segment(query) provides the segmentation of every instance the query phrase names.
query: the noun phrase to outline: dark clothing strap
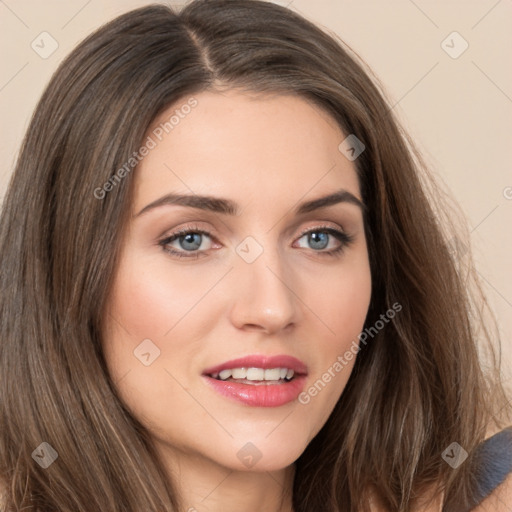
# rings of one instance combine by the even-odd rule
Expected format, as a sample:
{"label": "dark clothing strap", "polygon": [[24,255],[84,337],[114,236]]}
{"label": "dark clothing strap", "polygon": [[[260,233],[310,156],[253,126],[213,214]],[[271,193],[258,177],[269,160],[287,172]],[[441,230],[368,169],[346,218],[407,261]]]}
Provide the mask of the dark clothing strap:
{"label": "dark clothing strap", "polygon": [[[476,449],[474,454],[476,467],[476,487],[474,497],[474,502],[469,510],[471,510],[479,504],[495,490],[500,484],[504,482],[509,474],[512,473],[512,426],[497,433],[485,441]],[[512,503],[509,504],[512,511]]]}

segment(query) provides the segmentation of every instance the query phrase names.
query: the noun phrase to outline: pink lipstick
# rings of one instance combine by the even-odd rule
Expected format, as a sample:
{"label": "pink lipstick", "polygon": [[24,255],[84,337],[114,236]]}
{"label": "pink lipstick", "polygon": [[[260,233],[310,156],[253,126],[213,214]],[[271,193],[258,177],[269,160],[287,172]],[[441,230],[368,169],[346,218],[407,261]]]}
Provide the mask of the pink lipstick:
{"label": "pink lipstick", "polygon": [[284,405],[296,399],[303,390],[307,374],[307,368],[305,364],[296,358],[288,355],[266,356],[262,355],[252,355],[228,361],[205,370],[202,375],[213,389],[223,396],[253,407],[275,407]]}

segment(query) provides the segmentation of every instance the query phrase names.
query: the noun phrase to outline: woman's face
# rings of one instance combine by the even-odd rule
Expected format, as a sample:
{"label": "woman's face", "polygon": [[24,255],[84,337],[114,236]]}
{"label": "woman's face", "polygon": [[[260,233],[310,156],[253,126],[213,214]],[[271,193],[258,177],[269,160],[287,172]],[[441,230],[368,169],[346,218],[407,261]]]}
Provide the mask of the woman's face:
{"label": "woman's face", "polygon": [[[155,121],[144,142],[147,148],[135,173],[135,190],[132,213],[108,305],[104,345],[108,367],[123,402],[148,430],[161,450],[202,458],[231,469],[266,471],[284,468],[295,461],[327,420],[347,382],[355,361],[344,356],[347,351],[355,352],[370,301],[371,281],[358,182],[354,163],[337,148],[346,137],[331,117],[305,100],[291,95],[256,97],[234,91],[223,93],[202,93],[175,104]],[[336,200],[316,203],[312,201],[338,193]]]}

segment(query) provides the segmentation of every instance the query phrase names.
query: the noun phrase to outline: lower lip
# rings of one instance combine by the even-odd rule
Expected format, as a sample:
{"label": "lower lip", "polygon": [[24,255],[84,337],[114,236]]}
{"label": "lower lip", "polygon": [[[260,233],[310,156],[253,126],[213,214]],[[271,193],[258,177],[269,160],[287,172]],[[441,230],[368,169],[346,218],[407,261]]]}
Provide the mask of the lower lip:
{"label": "lower lip", "polygon": [[295,400],[303,390],[306,378],[306,376],[297,376],[288,382],[283,381],[277,384],[266,384],[258,385],[246,384],[230,381],[221,381],[208,376],[204,376],[211,387],[220,394],[226,397],[253,407],[276,407],[284,405]]}

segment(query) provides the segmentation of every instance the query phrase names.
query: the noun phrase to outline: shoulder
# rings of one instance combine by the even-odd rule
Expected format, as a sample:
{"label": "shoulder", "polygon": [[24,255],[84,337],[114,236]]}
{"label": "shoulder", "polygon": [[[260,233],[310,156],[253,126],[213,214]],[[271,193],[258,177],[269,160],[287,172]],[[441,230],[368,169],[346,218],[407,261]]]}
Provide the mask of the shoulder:
{"label": "shoulder", "polygon": [[488,512],[492,510],[494,512],[510,512],[512,501],[512,473],[509,473],[508,477],[486,498],[475,508],[474,508],[472,512]]}
{"label": "shoulder", "polygon": [[[474,494],[467,512],[512,512],[512,426],[505,429],[488,433],[485,439],[477,448],[472,455],[473,472],[475,485],[473,489]],[[413,509],[416,512],[441,512],[445,498],[443,493],[436,494],[434,487],[420,496]],[[386,510],[375,497],[371,507],[372,512],[382,512]]]}
{"label": "shoulder", "polygon": [[480,492],[491,491],[506,480],[512,471],[512,426],[493,433],[483,441],[479,447],[475,450],[474,461],[477,466],[475,469]]}
{"label": "shoulder", "polygon": [[476,512],[485,512],[490,506],[493,511],[499,512],[504,511],[509,512],[512,501],[512,426],[497,432],[493,432],[476,450],[476,461],[477,466],[475,472],[477,479],[477,501],[476,506],[473,510]]}

